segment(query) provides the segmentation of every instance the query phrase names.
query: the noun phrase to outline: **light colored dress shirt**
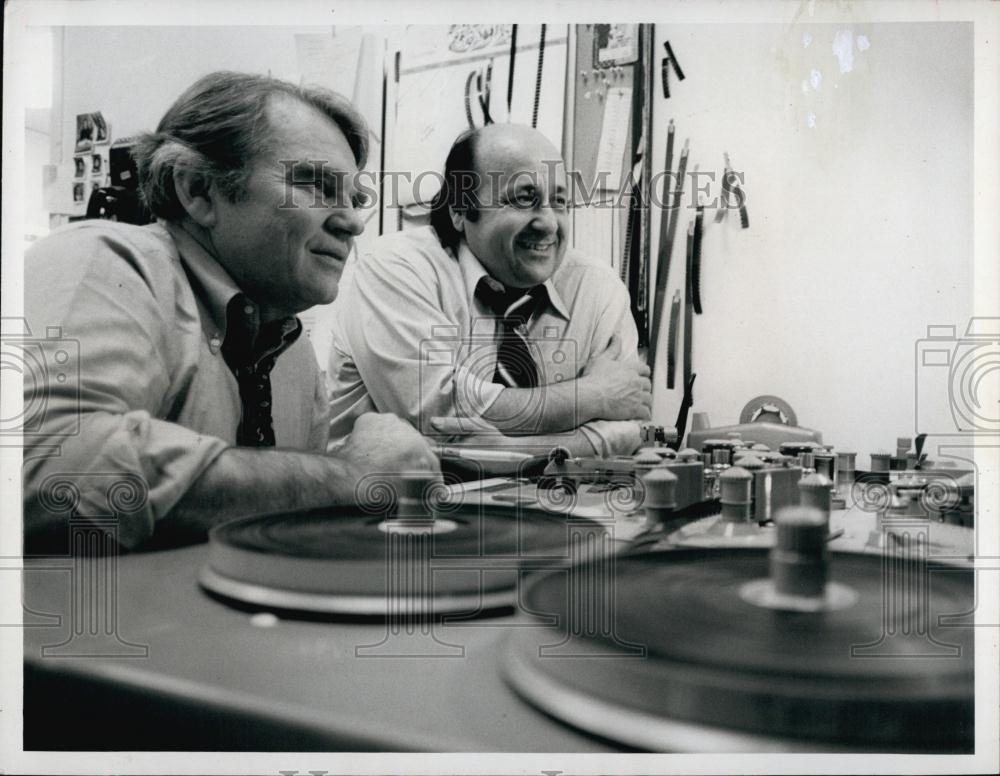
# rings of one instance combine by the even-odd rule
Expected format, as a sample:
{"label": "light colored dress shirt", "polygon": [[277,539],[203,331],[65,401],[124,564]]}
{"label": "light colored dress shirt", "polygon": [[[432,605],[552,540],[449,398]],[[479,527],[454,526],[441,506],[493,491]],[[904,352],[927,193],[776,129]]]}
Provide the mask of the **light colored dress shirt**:
{"label": "light colored dress shirt", "polygon": [[[498,342],[498,318],[474,295],[478,281],[488,273],[463,241],[456,255],[441,245],[432,227],[426,226],[376,239],[370,253],[360,255],[347,266],[334,307],[334,326],[328,373],[331,396],[331,446],[349,434],[356,418],[365,411],[391,412],[411,422],[424,433],[434,433],[429,419],[441,416],[478,417],[491,406],[505,387],[493,382]],[[613,334],[619,334],[623,355],[636,354],[637,333],[631,313],[628,291],[611,267],[591,263],[569,248],[557,272],[545,284],[549,301],[528,320],[526,332],[542,385],[577,378],[588,361],[607,347]],[[582,426],[585,434],[598,453],[606,452],[602,420]]]}
{"label": "light colored dress shirt", "polygon": [[[72,513],[88,516],[118,516],[118,539],[126,547],[150,538],[156,521],[164,517],[219,454],[234,443],[242,408],[237,381],[220,352],[226,336],[227,305],[241,291],[214,258],[180,228],[163,222],[143,227],[103,221],[87,221],[60,229],[31,248],[25,258],[26,354],[39,365],[25,374],[25,406],[38,409],[25,417],[24,509],[26,529],[56,526]],[[303,335],[281,354],[271,375],[276,446],[325,451],[328,421],[325,391],[311,344]],[[256,316],[255,305],[245,298],[244,312]]]}

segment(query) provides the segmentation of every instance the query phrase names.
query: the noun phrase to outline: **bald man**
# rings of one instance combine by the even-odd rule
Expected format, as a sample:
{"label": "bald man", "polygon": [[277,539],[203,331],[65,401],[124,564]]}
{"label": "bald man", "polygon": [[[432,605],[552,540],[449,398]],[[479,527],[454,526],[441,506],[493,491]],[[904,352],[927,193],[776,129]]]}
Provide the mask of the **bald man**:
{"label": "bald man", "polygon": [[628,292],[610,266],[594,263],[568,247],[568,207],[565,166],[557,149],[540,133],[523,125],[493,125],[461,134],[447,156],[442,187],[432,205],[431,225],[382,237],[346,269],[337,303],[328,375],[331,391],[331,445],[348,436],[357,417],[371,411],[396,413],[427,435],[449,435],[446,441],[521,448],[566,446],[576,455],[629,454],[639,445],[639,423],[650,418],[651,390],[648,368],[637,358],[637,333],[630,311]]}

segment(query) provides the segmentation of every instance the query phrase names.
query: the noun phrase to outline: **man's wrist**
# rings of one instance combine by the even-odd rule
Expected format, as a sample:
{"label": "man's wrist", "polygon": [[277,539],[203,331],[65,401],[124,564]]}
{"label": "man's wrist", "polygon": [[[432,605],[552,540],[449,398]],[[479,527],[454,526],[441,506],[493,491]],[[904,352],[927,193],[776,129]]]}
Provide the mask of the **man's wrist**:
{"label": "man's wrist", "polygon": [[577,379],[576,390],[575,424],[580,425],[594,419],[604,417],[604,398],[593,379],[586,375]]}

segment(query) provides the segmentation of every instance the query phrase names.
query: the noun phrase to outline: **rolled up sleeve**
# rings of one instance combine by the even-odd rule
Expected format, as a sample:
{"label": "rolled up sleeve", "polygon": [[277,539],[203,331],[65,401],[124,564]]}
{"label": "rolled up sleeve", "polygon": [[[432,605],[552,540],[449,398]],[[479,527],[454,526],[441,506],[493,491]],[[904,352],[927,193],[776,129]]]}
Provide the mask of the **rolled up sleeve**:
{"label": "rolled up sleeve", "polygon": [[169,264],[170,256],[150,256],[116,233],[85,229],[55,235],[37,245],[26,257],[26,320],[30,333],[23,346],[37,357],[34,369],[24,371],[25,405],[38,408],[35,417],[25,419],[24,507],[26,533],[54,527],[73,515],[116,519],[117,540],[128,548],[151,537],[155,522],[168,514],[200,475],[228,445],[225,441],[160,418],[169,418],[196,372],[196,365],[179,357],[180,327],[197,325],[196,309],[180,298],[186,288]]}

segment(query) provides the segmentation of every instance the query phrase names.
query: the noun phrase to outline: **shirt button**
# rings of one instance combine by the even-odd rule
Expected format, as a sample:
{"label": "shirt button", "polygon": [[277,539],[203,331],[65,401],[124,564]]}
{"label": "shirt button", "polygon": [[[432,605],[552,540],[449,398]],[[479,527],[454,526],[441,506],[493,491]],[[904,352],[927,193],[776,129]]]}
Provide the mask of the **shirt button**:
{"label": "shirt button", "polygon": [[246,305],[244,308],[244,312],[248,315],[252,315],[254,311],[254,307],[251,305]]}
{"label": "shirt button", "polygon": [[261,408],[265,408],[269,407],[269,402],[267,401],[262,401],[261,400],[260,405]]}
{"label": "shirt button", "polygon": [[213,352],[218,350],[221,346],[221,341],[219,337],[215,336],[210,339],[209,344]]}

